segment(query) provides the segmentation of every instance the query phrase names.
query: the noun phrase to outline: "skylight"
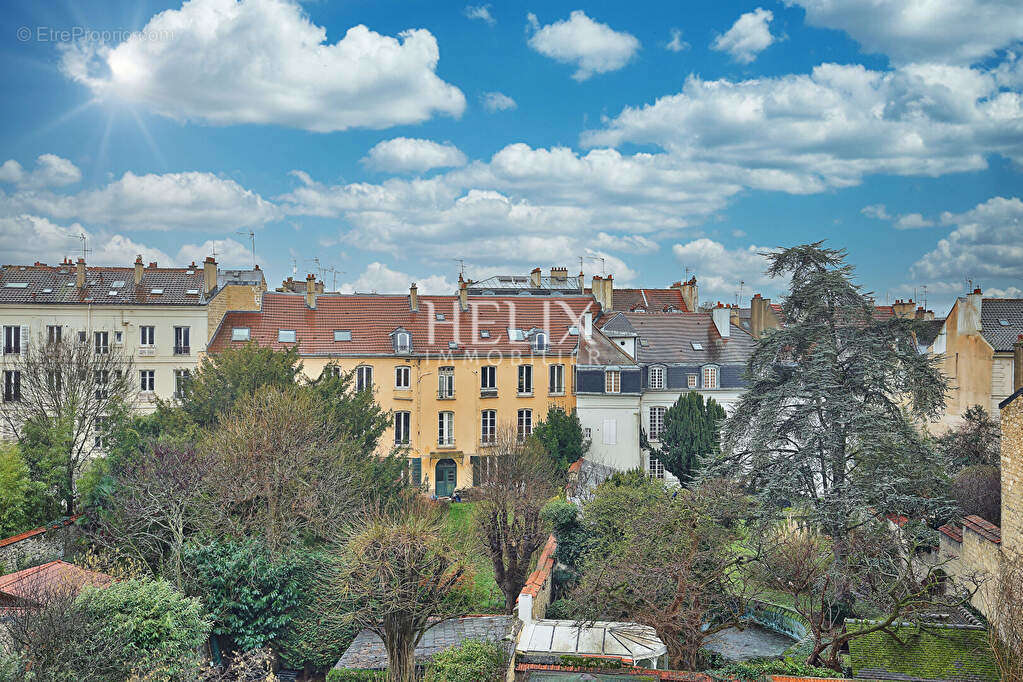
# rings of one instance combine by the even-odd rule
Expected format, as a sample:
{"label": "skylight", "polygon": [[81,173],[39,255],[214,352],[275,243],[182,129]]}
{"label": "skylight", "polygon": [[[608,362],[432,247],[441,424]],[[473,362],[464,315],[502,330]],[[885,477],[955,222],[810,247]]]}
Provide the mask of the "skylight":
{"label": "skylight", "polygon": [[334,330],[334,341],[352,341],[352,334],[350,330]]}
{"label": "skylight", "polygon": [[480,337],[483,338],[491,338],[490,331],[486,329],[482,329],[481,331],[480,329]]}
{"label": "skylight", "polygon": [[234,327],[232,330],[232,341],[246,341],[250,340],[250,328],[246,327]]}
{"label": "skylight", "polygon": [[185,291],[186,295],[197,295],[199,294],[199,290],[197,289],[189,289]]}
{"label": "skylight", "polygon": [[43,290],[42,288],[42,293],[52,293],[54,289],[50,288],[44,288]]}
{"label": "skylight", "polygon": [[569,335],[576,336],[578,336],[579,332],[578,327],[579,326],[573,325],[569,327],[568,331]]}
{"label": "skylight", "polygon": [[695,350],[703,350],[703,346],[702,343],[696,342],[691,342],[692,349]]}
{"label": "skylight", "polygon": [[292,343],[296,342],[296,330],[279,329],[278,336],[278,341],[282,343]]}
{"label": "skylight", "polygon": [[449,341],[448,344],[448,348],[451,349],[456,349],[459,347],[458,346],[457,342],[453,341]]}
{"label": "skylight", "polygon": [[30,283],[24,282],[10,282],[5,285],[8,288],[27,288]]}
{"label": "skylight", "polygon": [[1008,320],[1004,319],[1000,319],[998,323],[1002,326],[1010,326],[1010,324]]}
{"label": "skylight", "polygon": [[123,288],[125,285],[125,281],[114,281],[111,285],[112,288]]}
{"label": "skylight", "polygon": [[116,296],[118,295],[118,291],[114,290],[107,291],[109,296]]}
{"label": "skylight", "polygon": [[165,292],[163,288],[154,288],[152,289],[151,290],[151,294],[156,295],[161,295]]}
{"label": "skylight", "polygon": [[510,340],[517,341],[524,341],[526,338],[525,332],[521,329],[512,328],[508,328],[508,335]]}
{"label": "skylight", "polygon": [[437,313],[434,318],[438,321],[444,321],[445,317],[443,313]]}

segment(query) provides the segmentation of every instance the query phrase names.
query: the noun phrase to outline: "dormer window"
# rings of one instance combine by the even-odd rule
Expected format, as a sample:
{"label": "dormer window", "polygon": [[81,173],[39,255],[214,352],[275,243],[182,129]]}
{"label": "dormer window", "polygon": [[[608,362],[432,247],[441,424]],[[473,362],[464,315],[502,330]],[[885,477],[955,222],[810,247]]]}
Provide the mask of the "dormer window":
{"label": "dormer window", "polygon": [[411,350],[411,336],[409,332],[405,331],[399,331],[394,334],[394,348],[396,353],[409,353]]}
{"label": "dormer window", "polygon": [[546,332],[536,332],[533,337],[533,348],[534,352],[542,353],[548,351],[548,337]]}
{"label": "dormer window", "polygon": [[719,388],[719,379],[718,368],[715,366],[707,366],[703,368],[703,389],[715,389]]}
{"label": "dormer window", "polygon": [[648,371],[648,387],[653,390],[659,390],[664,388],[664,367],[650,367]]}

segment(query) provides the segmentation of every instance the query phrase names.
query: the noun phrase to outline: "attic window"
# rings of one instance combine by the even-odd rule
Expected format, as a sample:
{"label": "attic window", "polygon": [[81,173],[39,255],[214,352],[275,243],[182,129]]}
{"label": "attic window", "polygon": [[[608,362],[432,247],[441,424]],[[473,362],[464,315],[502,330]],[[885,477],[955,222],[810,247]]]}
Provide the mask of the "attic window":
{"label": "attic window", "polygon": [[70,282],[66,282],[65,286],[69,287],[73,287],[75,284],[76,283],[72,282],[68,281]]}
{"label": "attic window", "polygon": [[278,334],[278,341],[282,343],[296,343],[296,330],[279,329]]}
{"label": "attic window", "polygon": [[347,341],[352,341],[352,334],[350,330],[334,330],[334,342]]}
{"label": "attic window", "polygon": [[512,328],[508,328],[508,334],[509,338],[513,341],[524,341],[526,338],[525,332],[521,329]]}
{"label": "attic window", "polygon": [[108,296],[117,296],[119,292],[115,290],[112,290],[108,291]]}
{"label": "attic window", "polygon": [[151,289],[151,294],[156,295],[161,295],[164,293],[164,289],[160,288],[155,288]]}
{"label": "attic window", "polygon": [[186,274],[191,275],[195,274],[195,270],[191,269],[187,269],[189,270],[186,270]]}
{"label": "attic window", "polygon": [[28,288],[28,282],[11,282],[4,285],[8,288]]}
{"label": "attic window", "polygon": [[123,288],[125,284],[125,281],[116,281],[111,284],[112,289],[113,288]]}
{"label": "attic window", "polygon": [[186,295],[197,295],[199,294],[199,290],[197,289],[189,289],[185,291]]}
{"label": "attic window", "polygon": [[446,316],[442,313],[437,313],[434,318],[438,321],[444,321]]}
{"label": "attic window", "polygon": [[42,293],[52,293],[54,289],[50,288],[44,288],[43,290],[42,288]]}
{"label": "attic window", "polygon": [[480,329],[480,337],[483,338],[490,338],[491,336],[490,331],[486,329],[482,329],[481,331]]}
{"label": "attic window", "polygon": [[233,327],[232,330],[232,341],[246,341],[250,340],[250,328],[246,327]]}
{"label": "attic window", "polygon": [[696,342],[691,342],[692,349],[695,350],[700,351],[698,350],[703,350],[703,346],[702,343]]}
{"label": "attic window", "polygon": [[1010,324],[1008,320],[1004,319],[1000,319],[998,323],[1002,326],[1010,326]]}
{"label": "attic window", "polygon": [[640,345],[643,347],[648,347],[649,343],[647,339],[641,338],[640,341]]}
{"label": "attic window", "polygon": [[578,326],[573,325],[568,328],[568,334],[572,336],[578,336],[579,333]]}
{"label": "attic window", "polygon": [[458,343],[454,341],[449,341],[448,344],[448,348],[451,349],[457,349],[458,347]]}

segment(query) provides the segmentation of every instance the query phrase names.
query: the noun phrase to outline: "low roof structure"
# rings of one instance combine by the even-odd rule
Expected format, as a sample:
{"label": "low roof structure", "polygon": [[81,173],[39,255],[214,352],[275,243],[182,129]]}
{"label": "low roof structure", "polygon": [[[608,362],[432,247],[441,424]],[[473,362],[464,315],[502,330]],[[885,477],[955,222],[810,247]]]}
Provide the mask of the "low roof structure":
{"label": "low roof structure", "polygon": [[35,606],[49,594],[65,591],[76,592],[86,586],[104,587],[114,581],[110,575],[84,569],[65,561],[57,560],[9,574],[0,577],[0,613],[9,608],[21,608]]}
{"label": "low roof structure", "polygon": [[597,622],[582,624],[569,620],[542,619],[525,623],[517,648],[518,653],[529,655],[560,655],[614,657],[633,662],[652,662],[666,654],[667,650],[652,628],[634,623],[610,622]]}

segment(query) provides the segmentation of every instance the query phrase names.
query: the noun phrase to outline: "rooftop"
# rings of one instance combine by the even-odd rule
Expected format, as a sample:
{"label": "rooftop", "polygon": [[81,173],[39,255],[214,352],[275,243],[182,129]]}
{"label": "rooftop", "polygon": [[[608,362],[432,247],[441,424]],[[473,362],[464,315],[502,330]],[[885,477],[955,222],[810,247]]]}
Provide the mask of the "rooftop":
{"label": "rooftop", "polygon": [[29,605],[38,602],[39,598],[51,593],[66,589],[77,591],[88,585],[102,587],[113,581],[112,577],[106,574],[87,570],[65,561],[56,560],[0,577],[0,603],[8,607]]}
{"label": "rooftop", "polygon": [[1012,352],[1014,344],[1023,330],[1023,299],[993,298],[983,298],[981,305],[981,334],[996,351]]}
{"label": "rooftop", "polygon": [[133,267],[90,266],[85,268],[85,287],[77,287],[77,263],[66,262],[53,266],[38,262],[32,265],[4,265],[0,270],[0,304],[33,304],[157,305],[194,306],[205,305],[203,269],[201,265],[182,268],[157,267],[154,262],[145,267],[140,283],[136,284]]}
{"label": "rooftop", "polygon": [[652,628],[634,623],[598,622],[582,625],[570,620],[542,619],[525,624],[516,650],[529,654],[564,654],[580,656],[612,656],[635,661],[656,658],[666,653],[666,648]]}
{"label": "rooftop", "polygon": [[737,325],[731,324],[728,338],[721,337],[713,321],[712,313],[691,313],[677,314],[655,313],[616,313],[600,328],[611,336],[635,334],[639,336],[636,353],[639,364],[662,363],[698,363],[745,364],[756,345],[756,339]]}

